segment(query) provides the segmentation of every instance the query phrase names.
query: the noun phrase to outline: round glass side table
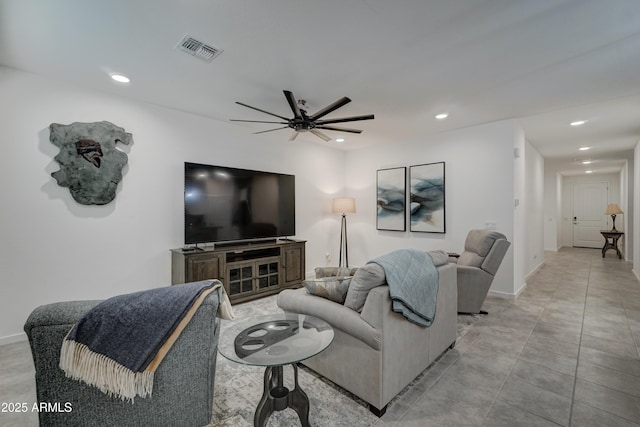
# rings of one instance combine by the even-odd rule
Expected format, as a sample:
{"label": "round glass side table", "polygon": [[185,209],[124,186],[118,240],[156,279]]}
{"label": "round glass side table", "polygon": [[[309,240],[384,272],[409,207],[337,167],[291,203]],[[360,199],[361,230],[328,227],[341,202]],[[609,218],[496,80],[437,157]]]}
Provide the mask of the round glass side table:
{"label": "round glass side table", "polygon": [[[238,363],[265,367],[263,395],[256,409],[254,417],[254,426],[263,427],[273,412],[291,408],[296,411],[303,427],[309,426],[309,399],[298,383],[298,372],[297,363],[321,352],[331,344],[334,334],[332,327],[326,322],[315,317],[286,312],[277,314],[255,317],[239,321],[223,321],[223,326],[217,350],[228,359]],[[294,373],[294,389],[290,390],[283,384],[283,365],[292,365]]]}

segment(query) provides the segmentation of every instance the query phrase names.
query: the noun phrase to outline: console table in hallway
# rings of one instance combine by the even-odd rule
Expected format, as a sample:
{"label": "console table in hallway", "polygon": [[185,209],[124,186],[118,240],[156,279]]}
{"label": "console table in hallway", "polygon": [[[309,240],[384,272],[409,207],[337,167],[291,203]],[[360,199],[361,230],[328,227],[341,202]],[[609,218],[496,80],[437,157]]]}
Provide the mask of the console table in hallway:
{"label": "console table in hallway", "polygon": [[600,230],[601,233],[605,240],[605,243],[602,249],[602,257],[604,258],[607,250],[611,249],[615,250],[617,254],[619,259],[622,259],[622,255],[618,247],[618,241],[620,237],[624,235],[624,233],[616,230]]}

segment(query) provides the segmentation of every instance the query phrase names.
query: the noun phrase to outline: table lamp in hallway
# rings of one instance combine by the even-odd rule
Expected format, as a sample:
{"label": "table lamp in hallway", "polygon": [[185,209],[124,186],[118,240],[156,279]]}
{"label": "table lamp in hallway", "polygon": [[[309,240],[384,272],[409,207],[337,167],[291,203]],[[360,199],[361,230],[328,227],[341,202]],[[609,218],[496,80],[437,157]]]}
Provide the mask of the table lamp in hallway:
{"label": "table lamp in hallway", "polygon": [[342,214],[340,244],[339,267],[348,267],[348,255],[347,232],[346,213],[355,213],[355,198],[334,198],[332,205],[332,213],[338,213]]}
{"label": "table lamp in hallway", "polygon": [[613,226],[611,231],[617,231],[615,227],[615,223],[616,215],[620,214],[624,214],[620,208],[617,204],[608,204],[606,209],[605,214],[610,215],[611,215]]}

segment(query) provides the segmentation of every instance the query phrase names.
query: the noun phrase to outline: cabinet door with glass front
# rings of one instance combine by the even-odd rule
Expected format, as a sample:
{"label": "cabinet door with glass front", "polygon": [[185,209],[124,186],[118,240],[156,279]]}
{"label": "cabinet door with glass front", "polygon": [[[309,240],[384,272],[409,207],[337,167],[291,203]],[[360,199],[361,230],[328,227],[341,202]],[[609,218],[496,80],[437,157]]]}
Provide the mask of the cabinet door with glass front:
{"label": "cabinet door with glass front", "polygon": [[260,292],[274,289],[279,287],[281,279],[280,278],[281,274],[280,270],[280,261],[279,257],[273,257],[273,258],[256,261],[255,266],[256,270],[255,274],[256,282],[256,291]]}
{"label": "cabinet door with glass front", "polygon": [[236,263],[229,265],[227,271],[226,284],[227,291],[231,299],[232,299],[246,295],[250,295],[254,292],[254,288],[253,284],[255,261],[246,261],[248,262]]}

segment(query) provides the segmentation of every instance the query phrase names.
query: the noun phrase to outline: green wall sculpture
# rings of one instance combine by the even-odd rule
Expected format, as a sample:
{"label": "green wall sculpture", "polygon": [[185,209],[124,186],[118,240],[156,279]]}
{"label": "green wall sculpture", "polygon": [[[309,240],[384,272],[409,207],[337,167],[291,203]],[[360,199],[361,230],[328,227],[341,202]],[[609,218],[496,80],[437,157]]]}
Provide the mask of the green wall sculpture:
{"label": "green wall sculpture", "polygon": [[54,123],[50,124],[50,141],[60,149],[60,153],[53,158],[61,165],[59,170],[51,174],[60,186],[68,187],[74,200],[81,204],[88,205],[104,205],[110,203],[115,197],[118,184],[122,179],[122,169],[127,163],[128,159],[127,155],[116,147],[117,142],[127,145],[133,142],[132,133],[127,133],[124,129],[106,121],[87,123],[76,122],[69,125],[65,125]]}

